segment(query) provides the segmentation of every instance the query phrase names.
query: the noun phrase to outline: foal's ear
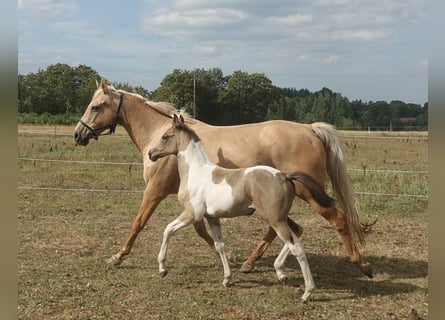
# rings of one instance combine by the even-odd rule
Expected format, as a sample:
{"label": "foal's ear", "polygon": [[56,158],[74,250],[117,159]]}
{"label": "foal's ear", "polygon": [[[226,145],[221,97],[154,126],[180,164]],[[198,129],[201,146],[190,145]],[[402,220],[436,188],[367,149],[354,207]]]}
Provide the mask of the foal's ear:
{"label": "foal's ear", "polygon": [[104,93],[104,94],[108,94],[108,87],[106,82],[104,78],[102,78],[101,81],[100,86]]}
{"label": "foal's ear", "polygon": [[175,127],[180,125],[180,123],[177,115],[174,113],[172,116],[172,123],[174,127],[175,125]]}

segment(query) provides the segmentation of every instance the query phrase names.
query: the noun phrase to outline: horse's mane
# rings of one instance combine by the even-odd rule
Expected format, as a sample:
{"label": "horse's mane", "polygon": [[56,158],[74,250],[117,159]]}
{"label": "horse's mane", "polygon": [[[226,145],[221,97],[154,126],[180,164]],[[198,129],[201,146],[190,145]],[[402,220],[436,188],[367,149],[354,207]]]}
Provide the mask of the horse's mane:
{"label": "horse's mane", "polygon": [[178,113],[183,116],[185,120],[189,123],[194,123],[194,118],[190,114],[186,112],[184,108],[178,110],[176,106],[173,103],[161,101],[159,102],[152,101],[147,99],[141,95],[136,93],[130,92],[123,90],[116,90],[113,86],[109,85],[109,89],[115,92],[119,92],[121,93],[130,95],[138,99],[149,107],[161,114],[169,118],[172,118],[173,114]]}

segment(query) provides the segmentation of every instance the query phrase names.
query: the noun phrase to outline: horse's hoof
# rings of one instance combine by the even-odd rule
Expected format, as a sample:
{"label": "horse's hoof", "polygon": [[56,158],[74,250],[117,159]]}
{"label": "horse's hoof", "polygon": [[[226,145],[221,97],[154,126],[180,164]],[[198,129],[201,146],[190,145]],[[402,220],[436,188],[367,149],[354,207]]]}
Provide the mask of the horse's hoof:
{"label": "horse's hoof", "polygon": [[109,265],[117,267],[118,266],[122,263],[122,259],[116,258],[113,254],[113,256],[109,258],[109,259],[105,262]]}
{"label": "horse's hoof", "polygon": [[166,270],[162,270],[160,271],[159,272],[160,276],[163,278],[167,275],[168,271]]}
{"label": "horse's hoof", "polygon": [[373,270],[370,264],[368,262],[367,264],[363,264],[359,265],[360,270],[367,276],[372,279],[373,277]]}
{"label": "horse's hoof", "polygon": [[244,273],[248,273],[252,271],[254,267],[249,264],[245,262],[246,263],[243,263],[239,270],[239,272]]}

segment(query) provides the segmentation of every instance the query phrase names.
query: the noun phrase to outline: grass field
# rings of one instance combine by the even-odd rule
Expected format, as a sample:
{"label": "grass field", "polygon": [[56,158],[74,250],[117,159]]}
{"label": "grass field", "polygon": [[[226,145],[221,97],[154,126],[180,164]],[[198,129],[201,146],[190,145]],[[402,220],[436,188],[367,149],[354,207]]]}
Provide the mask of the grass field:
{"label": "grass field", "polygon": [[[410,319],[413,308],[421,319],[428,319],[428,257],[427,200],[428,142],[426,133],[391,133],[341,132],[344,139],[350,177],[356,191],[363,221],[370,221],[377,217],[378,221],[367,238],[367,245],[362,251],[366,261],[373,264],[375,277],[369,280],[349,262],[339,237],[323,218],[300,200],[293,206],[292,215],[305,229],[303,241],[317,288],[308,304],[299,302],[303,280],[296,260],[291,256],[286,264],[289,277],[288,285],[282,286],[277,281],[272,264],[282,244],[276,240],[251,274],[241,274],[236,271],[240,264],[232,266],[236,285],[227,289],[222,288],[223,271],[219,257],[212,253],[191,227],[178,232],[171,241],[168,256],[169,275],[163,279],[158,276],[157,256],[164,228],[181,210],[174,195],[163,201],[138,238],[132,252],[119,268],[107,266],[105,260],[116,252],[128,234],[131,222],[139,207],[144,186],[140,154],[120,127],[116,135],[91,142],[87,147],[74,146],[70,127],[19,126],[18,145],[18,184],[19,188],[18,219],[19,237],[18,262],[18,314],[20,319],[365,319]],[[234,251],[239,261],[244,261],[268,227],[255,216],[223,220],[222,224],[226,247]],[[57,160],[74,160],[80,162],[42,161],[38,159]]]}

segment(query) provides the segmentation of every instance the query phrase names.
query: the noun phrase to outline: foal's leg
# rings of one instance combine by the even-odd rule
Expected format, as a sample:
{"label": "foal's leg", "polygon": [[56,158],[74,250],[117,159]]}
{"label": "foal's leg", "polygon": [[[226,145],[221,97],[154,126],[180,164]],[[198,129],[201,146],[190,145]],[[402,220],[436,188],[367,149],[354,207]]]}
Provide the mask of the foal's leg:
{"label": "foal's leg", "polygon": [[284,273],[284,269],[283,267],[289,252],[289,248],[285,243],[281,251],[277,257],[274,262],[274,268],[275,268],[278,279],[284,285],[287,279],[287,275]]}
{"label": "foal's leg", "polygon": [[224,275],[223,286],[226,287],[230,285],[231,273],[230,267],[225,252],[225,248],[222,235],[219,218],[207,217],[207,220],[210,226],[211,230],[212,236],[215,242],[215,247],[220,256],[223,265],[224,271]]}
{"label": "foal's leg", "polygon": [[170,237],[178,230],[191,224],[194,219],[193,214],[185,210],[179,217],[167,225],[165,229],[161,246],[160,251],[158,256],[159,270],[161,277],[165,277],[167,274],[167,270],[165,265],[166,257],[167,250]]}
{"label": "foal's leg", "polygon": [[[298,261],[303,275],[305,287],[303,296],[301,298],[303,302],[307,301],[312,292],[315,288],[315,284],[311,273],[305,252],[302,244],[299,237],[298,237],[291,231],[286,223],[281,222],[276,224],[274,228],[277,234],[291,253],[296,257]],[[287,254],[284,247],[278,258],[284,258],[280,255],[287,255]],[[279,262],[273,265],[281,264]],[[278,276],[278,270],[277,273]]]}

